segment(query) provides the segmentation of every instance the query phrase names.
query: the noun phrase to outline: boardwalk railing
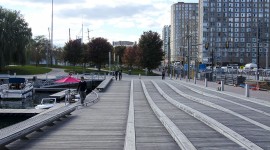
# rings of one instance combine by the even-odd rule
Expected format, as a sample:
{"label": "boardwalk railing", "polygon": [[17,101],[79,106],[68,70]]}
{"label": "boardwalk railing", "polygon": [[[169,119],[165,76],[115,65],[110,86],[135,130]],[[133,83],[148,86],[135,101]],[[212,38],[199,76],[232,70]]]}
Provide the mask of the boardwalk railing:
{"label": "boardwalk railing", "polygon": [[[93,90],[89,95],[87,95],[86,99],[89,99],[89,101],[85,101],[84,105],[85,104],[87,107],[89,105],[90,106],[97,102],[98,102],[99,98],[99,96],[97,92]],[[81,103],[79,102],[78,101],[77,106],[81,106]]]}
{"label": "boardwalk railing", "polygon": [[55,121],[59,119],[68,115],[76,109],[76,105],[72,104],[74,105],[70,105],[44,113],[37,115],[31,118],[21,122],[8,127],[4,128],[0,130],[0,149],[4,147],[8,144],[18,139],[23,138],[27,135],[35,131],[39,130],[43,127],[51,124]]}

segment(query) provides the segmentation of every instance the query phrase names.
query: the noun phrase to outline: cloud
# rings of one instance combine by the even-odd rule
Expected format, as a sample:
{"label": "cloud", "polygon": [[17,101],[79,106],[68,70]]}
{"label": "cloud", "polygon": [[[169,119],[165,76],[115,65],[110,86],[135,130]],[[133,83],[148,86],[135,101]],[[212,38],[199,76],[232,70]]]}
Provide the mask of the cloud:
{"label": "cloud", "polygon": [[[163,26],[170,24],[170,9],[172,4],[171,0],[138,0],[134,1],[126,0],[101,0],[97,1],[91,0],[54,0],[54,43],[57,45],[63,45],[69,38],[69,28],[72,39],[82,35],[82,23],[84,27],[83,32],[84,40],[88,40],[87,29],[92,30],[89,34],[90,38],[95,37],[102,37],[106,38],[110,41],[116,40],[124,40],[137,41],[143,32],[151,30],[161,33]],[[52,0],[0,0],[1,4],[6,7],[18,10],[22,13],[32,29],[34,36],[39,35],[46,35],[48,38],[48,27],[51,28],[51,4]]]}
{"label": "cloud", "polygon": [[100,5],[92,7],[86,8],[75,8],[65,9],[57,12],[59,13],[55,14],[59,16],[59,17],[72,18],[80,18],[83,16],[90,20],[99,19],[99,20],[108,19],[118,18],[122,17],[127,18],[132,17],[137,14],[141,13],[144,11],[150,11],[154,9],[156,9],[151,5],[122,5],[113,7],[109,6],[103,6]]}
{"label": "cloud", "polygon": [[[28,3],[36,3],[49,4],[47,3],[51,4],[53,2],[55,4],[65,4],[80,3],[85,2],[85,0],[23,0],[24,4],[25,2]],[[19,2],[18,0],[17,2]]]}

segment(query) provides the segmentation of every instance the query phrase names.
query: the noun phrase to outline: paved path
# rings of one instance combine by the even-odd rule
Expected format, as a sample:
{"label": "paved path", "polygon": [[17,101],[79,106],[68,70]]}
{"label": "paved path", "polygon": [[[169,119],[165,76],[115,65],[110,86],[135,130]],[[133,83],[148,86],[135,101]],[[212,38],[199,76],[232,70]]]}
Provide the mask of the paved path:
{"label": "paved path", "polygon": [[123,149],[125,141],[126,128],[129,109],[131,81],[133,79],[134,87],[133,93],[134,107],[135,146],[137,150],[166,149],[184,149],[188,150],[197,149],[233,149],[237,150],[246,149],[258,150],[263,149],[270,149],[270,105],[268,93],[264,91],[252,91],[251,98],[247,98],[241,93],[243,89],[239,87],[225,86],[225,92],[216,91],[217,83],[208,83],[209,87],[204,87],[202,81],[197,81],[197,83],[167,79],[162,81],[160,76],[154,77],[141,77],[124,75],[121,81],[113,81],[105,92],[99,92],[100,99],[96,104],[89,106],[81,107],[73,113],[67,118],[57,122],[55,126],[42,128],[44,132],[37,132],[33,133],[28,136],[29,140],[19,140],[7,146],[10,149],[87,149]]}

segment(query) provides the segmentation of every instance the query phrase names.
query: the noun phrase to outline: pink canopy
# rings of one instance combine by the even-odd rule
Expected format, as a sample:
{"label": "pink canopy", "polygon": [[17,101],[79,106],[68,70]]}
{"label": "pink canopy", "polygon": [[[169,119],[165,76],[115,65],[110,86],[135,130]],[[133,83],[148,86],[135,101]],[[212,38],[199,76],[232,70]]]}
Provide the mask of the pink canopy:
{"label": "pink canopy", "polygon": [[54,82],[59,83],[76,83],[80,82],[80,80],[70,76],[66,77],[62,79],[57,80]]}

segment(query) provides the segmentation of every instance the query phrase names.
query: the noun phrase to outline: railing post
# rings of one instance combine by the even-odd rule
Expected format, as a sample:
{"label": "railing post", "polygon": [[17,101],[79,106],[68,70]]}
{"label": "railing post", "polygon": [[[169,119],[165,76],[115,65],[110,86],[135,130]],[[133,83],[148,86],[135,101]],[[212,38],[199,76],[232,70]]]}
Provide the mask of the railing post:
{"label": "railing post", "polygon": [[207,84],[207,78],[205,78],[205,87],[209,86]]}
{"label": "railing post", "polygon": [[249,97],[249,85],[247,83],[245,86],[245,96],[248,97]]}
{"label": "railing post", "polygon": [[225,81],[221,80],[221,91],[224,91],[224,82]]}

